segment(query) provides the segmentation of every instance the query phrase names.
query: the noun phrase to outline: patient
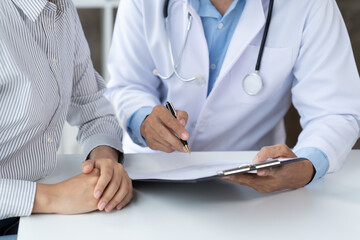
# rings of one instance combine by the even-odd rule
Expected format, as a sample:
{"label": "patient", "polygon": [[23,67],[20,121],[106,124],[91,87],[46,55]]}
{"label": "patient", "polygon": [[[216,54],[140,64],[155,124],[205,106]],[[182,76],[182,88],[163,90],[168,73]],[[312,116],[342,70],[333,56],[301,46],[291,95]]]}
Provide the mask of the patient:
{"label": "patient", "polygon": [[[111,106],[103,96],[105,88],[104,81],[95,71],[91,62],[89,49],[75,8],[71,0],[0,0],[0,220],[0,239],[16,239],[18,217],[39,213],[77,214],[98,210],[109,212],[115,209],[119,210],[129,203],[132,197],[132,183],[119,160],[123,157],[121,140],[122,132],[114,115]],[[82,174],[55,185],[46,185],[35,182],[51,174],[57,163],[56,154],[65,120],[72,125],[80,126],[77,140],[81,143],[87,159],[82,165]]]}

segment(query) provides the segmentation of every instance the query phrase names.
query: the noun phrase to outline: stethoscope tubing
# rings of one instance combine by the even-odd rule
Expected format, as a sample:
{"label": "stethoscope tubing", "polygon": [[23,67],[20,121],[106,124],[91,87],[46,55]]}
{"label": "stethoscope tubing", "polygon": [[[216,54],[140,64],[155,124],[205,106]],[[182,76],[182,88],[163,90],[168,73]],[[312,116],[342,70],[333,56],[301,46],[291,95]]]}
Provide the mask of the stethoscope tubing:
{"label": "stethoscope tubing", "polygon": [[[266,22],[263,36],[260,48],[256,65],[255,69],[256,73],[260,71],[261,63],[265,46],[269,30],[272,17],[273,7],[274,4],[274,0],[270,0],[268,14]],[[170,0],[166,0],[167,2]]]}
{"label": "stethoscope tubing", "polygon": [[189,14],[188,19],[188,23],[185,36],[184,37],[183,43],[177,62],[175,63],[172,51],[172,45],[170,39],[168,19],[168,17],[165,18],[165,25],[166,29],[169,55],[170,55],[170,59],[173,72],[170,75],[166,76],[161,75],[158,71],[159,70],[154,70],[154,74],[163,79],[164,80],[166,80],[170,78],[175,74],[179,79],[185,82],[192,81],[197,79],[200,77],[196,76],[188,79],[182,77],[177,71],[177,69],[180,63],[187,42],[188,34],[190,30],[192,22],[192,18],[191,14]]}
{"label": "stethoscope tubing", "polygon": [[[181,51],[178,59],[176,64],[173,57],[172,49],[172,45],[170,40],[169,27],[168,19],[169,13],[168,9],[170,0],[165,0],[163,9],[163,13],[165,20],[165,25],[167,34],[169,51],[171,62],[173,73],[168,76],[164,76],[159,73],[156,68],[153,73],[164,80],[171,78],[174,74],[181,80],[186,82],[195,80],[199,78],[199,76],[187,79],[182,77],[177,71],[179,65],[183,54],[192,22],[192,17],[189,12],[189,20],[186,33],[184,39]],[[269,5],[268,13],[265,25],[265,27],[260,47],[256,64],[255,69],[255,73],[258,74],[260,70],[265,46],[267,39],[271,21],[272,17],[273,10],[274,0],[270,0]]]}
{"label": "stethoscope tubing", "polygon": [[165,20],[168,16],[168,10],[169,4],[169,0],[165,0],[164,6],[163,9],[163,13]]}

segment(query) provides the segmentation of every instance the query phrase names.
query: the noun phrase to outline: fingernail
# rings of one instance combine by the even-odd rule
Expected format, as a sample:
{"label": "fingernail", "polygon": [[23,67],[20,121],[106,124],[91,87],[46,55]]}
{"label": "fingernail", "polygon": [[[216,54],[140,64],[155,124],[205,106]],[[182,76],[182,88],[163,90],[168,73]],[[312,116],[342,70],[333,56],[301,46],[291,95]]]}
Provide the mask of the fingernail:
{"label": "fingernail", "polygon": [[182,149],[184,153],[187,153],[187,150],[184,146],[183,149]]}
{"label": "fingernail", "polygon": [[109,213],[112,209],[113,211],[114,206],[111,204],[109,204],[106,208],[106,209]]}
{"label": "fingernail", "polygon": [[259,159],[257,155],[253,158],[253,162],[256,163],[260,160]]}
{"label": "fingernail", "polygon": [[266,175],[265,174],[265,171],[259,170],[258,169],[257,175],[262,176]]}
{"label": "fingernail", "polygon": [[101,211],[105,208],[106,204],[105,202],[101,202],[99,205],[99,210]]}
{"label": "fingernail", "polygon": [[96,199],[99,199],[101,195],[102,194],[100,190],[97,190],[95,194],[94,195]]}
{"label": "fingernail", "polygon": [[179,123],[180,121],[180,125],[181,123],[184,127],[186,123],[184,119],[180,119]]}
{"label": "fingernail", "polygon": [[117,210],[121,210],[123,207],[122,203],[121,205],[120,203],[117,207]]}
{"label": "fingernail", "polygon": [[182,132],[181,137],[183,140],[187,138],[187,134],[183,133]]}
{"label": "fingernail", "polygon": [[84,166],[84,170],[87,170],[85,169],[90,168],[90,164],[85,164]]}

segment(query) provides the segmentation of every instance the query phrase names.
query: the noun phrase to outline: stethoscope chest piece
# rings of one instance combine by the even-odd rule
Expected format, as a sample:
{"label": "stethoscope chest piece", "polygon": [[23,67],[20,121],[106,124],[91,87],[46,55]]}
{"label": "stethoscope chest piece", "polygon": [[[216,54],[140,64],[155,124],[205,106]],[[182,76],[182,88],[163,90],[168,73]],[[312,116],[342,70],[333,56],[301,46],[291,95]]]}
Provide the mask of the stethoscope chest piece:
{"label": "stethoscope chest piece", "polygon": [[246,93],[251,96],[257,95],[263,88],[263,82],[261,76],[257,73],[259,72],[255,72],[250,74],[249,74],[244,78],[243,83],[243,88]]}

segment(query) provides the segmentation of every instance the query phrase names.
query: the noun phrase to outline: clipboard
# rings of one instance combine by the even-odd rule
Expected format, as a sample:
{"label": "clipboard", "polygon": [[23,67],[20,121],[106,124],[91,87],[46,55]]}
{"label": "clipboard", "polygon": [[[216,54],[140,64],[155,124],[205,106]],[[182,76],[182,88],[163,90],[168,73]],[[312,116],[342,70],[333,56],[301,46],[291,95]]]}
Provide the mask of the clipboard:
{"label": "clipboard", "polygon": [[293,163],[295,162],[307,160],[306,158],[291,158],[287,159],[269,159],[268,161],[260,163],[255,164],[251,164],[239,165],[241,166],[235,168],[218,171],[219,172],[215,175],[210,176],[201,178],[185,180],[175,180],[157,179],[139,180],[142,181],[163,182],[170,182],[189,183],[193,183],[198,182],[215,179],[223,177],[228,176],[236,175],[246,173],[251,173],[256,174],[257,169],[258,170],[265,169],[275,167],[279,167],[283,165]]}
{"label": "clipboard", "polygon": [[169,154],[165,153],[133,154],[125,154],[124,167],[132,181],[170,182],[196,182],[245,173],[252,173],[258,170],[274,167],[278,167],[283,165],[305,160],[308,160],[304,158],[270,159],[265,162],[252,164],[250,159],[254,156],[254,152],[193,152],[192,154],[174,153]]}
{"label": "clipboard", "polygon": [[259,163],[242,165],[236,168],[219,171],[218,174],[221,177],[229,176],[238,174],[243,173],[247,173],[253,171],[255,171],[268,168],[276,167],[287,164],[296,162],[301,161],[308,160],[305,158],[289,158],[285,159],[270,159],[267,161]]}

